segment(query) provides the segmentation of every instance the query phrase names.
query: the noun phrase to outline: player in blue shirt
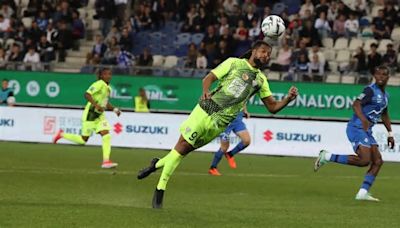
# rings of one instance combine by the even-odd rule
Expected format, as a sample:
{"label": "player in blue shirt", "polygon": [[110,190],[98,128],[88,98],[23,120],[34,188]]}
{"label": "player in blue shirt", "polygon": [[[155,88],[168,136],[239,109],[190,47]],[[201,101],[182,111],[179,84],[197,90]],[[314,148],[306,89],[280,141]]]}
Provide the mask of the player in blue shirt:
{"label": "player in blue shirt", "polygon": [[[208,171],[210,175],[219,176],[221,175],[217,168],[218,165],[224,154],[230,166],[234,170],[236,167],[236,163],[234,159],[234,155],[238,153],[247,147],[250,143],[250,135],[243,120],[243,117],[247,118],[251,117],[247,111],[246,107],[244,107],[243,111],[239,113],[234,121],[230,124],[228,126],[224,132],[220,134],[221,145],[219,149],[215,154],[211,165],[209,171]],[[238,136],[241,140],[231,151],[227,152],[230,144],[229,140],[229,136],[232,131]]]}
{"label": "player in blue shirt", "polygon": [[348,123],[346,131],[348,138],[352,145],[356,155],[346,155],[332,154],[322,149],[314,165],[315,172],[323,165],[329,162],[333,162],[361,167],[370,166],[360,189],[355,198],[357,200],[380,201],[370,195],[369,190],[378,174],[383,162],[377,143],[372,134],[372,127],[381,119],[388,132],[388,145],[392,150],[394,147],[394,140],[391,126],[391,122],[388,113],[388,101],[389,95],[385,90],[389,77],[389,69],[384,66],[380,66],[375,69],[374,74],[375,82],[364,88],[363,92],[359,96],[353,103],[354,114]]}

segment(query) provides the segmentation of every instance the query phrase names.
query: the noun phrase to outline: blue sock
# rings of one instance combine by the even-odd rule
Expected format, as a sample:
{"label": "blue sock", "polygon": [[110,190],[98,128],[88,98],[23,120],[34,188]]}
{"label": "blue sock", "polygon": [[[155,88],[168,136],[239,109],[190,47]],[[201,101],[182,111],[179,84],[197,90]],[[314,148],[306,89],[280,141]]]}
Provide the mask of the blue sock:
{"label": "blue sock", "polygon": [[238,153],[247,147],[248,146],[244,145],[242,141],[238,143],[228,154],[232,157],[236,154]]}
{"label": "blue sock", "polygon": [[369,190],[373,183],[375,179],[375,176],[371,175],[373,174],[368,174],[368,172],[365,176],[364,180],[361,187],[362,188],[368,191],[369,191]]}
{"label": "blue sock", "polygon": [[332,154],[330,160],[330,161],[342,164],[348,164],[348,155],[340,155]]}
{"label": "blue sock", "polygon": [[220,148],[214,155],[213,162],[212,160],[211,168],[217,168],[218,165],[223,156],[224,153],[223,152]]}

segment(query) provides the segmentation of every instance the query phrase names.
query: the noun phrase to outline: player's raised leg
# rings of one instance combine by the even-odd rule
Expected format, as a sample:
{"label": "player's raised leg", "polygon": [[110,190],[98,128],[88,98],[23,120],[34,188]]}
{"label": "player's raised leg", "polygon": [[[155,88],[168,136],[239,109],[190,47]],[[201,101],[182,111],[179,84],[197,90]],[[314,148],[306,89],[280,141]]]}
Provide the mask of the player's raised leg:
{"label": "player's raised leg", "polygon": [[234,157],[236,154],[243,150],[250,145],[251,139],[250,135],[247,129],[245,127],[244,130],[242,130],[235,132],[239,137],[241,140],[232,150],[225,154],[226,157],[231,168],[235,169],[237,166]]}
{"label": "player's raised leg", "polygon": [[87,141],[89,137],[90,136],[83,136],[75,134],[64,133],[63,130],[60,129],[53,138],[53,143],[57,143],[59,140],[63,138],[69,141],[77,144],[84,145]]}

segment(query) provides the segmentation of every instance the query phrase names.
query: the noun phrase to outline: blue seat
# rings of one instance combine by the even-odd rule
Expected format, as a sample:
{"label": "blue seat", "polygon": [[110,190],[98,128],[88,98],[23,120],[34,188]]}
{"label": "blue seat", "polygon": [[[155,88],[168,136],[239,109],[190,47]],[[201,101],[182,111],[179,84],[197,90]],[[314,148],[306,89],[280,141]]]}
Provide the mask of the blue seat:
{"label": "blue seat", "polygon": [[192,35],[191,40],[191,41],[197,45],[199,45],[202,41],[204,37],[204,34],[202,33],[196,33]]}
{"label": "blue seat", "polygon": [[149,37],[150,37],[151,42],[162,42],[165,37],[165,35],[163,33],[159,32],[155,32],[151,33]]}
{"label": "blue seat", "polygon": [[176,38],[175,44],[178,45],[188,45],[190,43],[191,39],[191,34],[189,33],[181,33],[177,35]]}
{"label": "blue seat", "polygon": [[163,69],[157,68],[153,69],[153,75],[158,76],[164,76],[165,73]]}
{"label": "blue seat", "polygon": [[156,55],[160,55],[162,51],[162,45],[160,44],[152,44],[149,46],[150,48],[151,53]]}
{"label": "blue seat", "polygon": [[193,69],[189,68],[182,68],[178,69],[178,76],[185,77],[192,77],[193,73]]}
{"label": "blue seat", "polygon": [[161,55],[165,56],[172,55],[176,54],[175,53],[175,47],[171,45],[164,45],[162,46]]}
{"label": "blue seat", "polygon": [[175,51],[175,55],[179,57],[182,57],[187,55],[188,51],[188,45],[181,45],[177,47]]}
{"label": "blue seat", "polygon": [[195,71],[194,69],[193,76],[193,77],[202,78],[204,78],[209,72],[209,70],[207,69],[196,69]]}
{"label": "blue seat", "polygon": [[280,2],[276,3],[275,3],[271,12],[271,14],[280,15],[284,10],[285,12],[286,7],[287,6],[283,3]]}

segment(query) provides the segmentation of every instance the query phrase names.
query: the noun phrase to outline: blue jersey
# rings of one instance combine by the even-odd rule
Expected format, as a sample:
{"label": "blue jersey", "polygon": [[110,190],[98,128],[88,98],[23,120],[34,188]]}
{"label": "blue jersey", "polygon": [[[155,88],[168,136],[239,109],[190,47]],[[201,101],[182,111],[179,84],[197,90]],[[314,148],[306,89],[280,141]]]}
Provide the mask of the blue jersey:
{"label": "blue jersey", "polygon": [[[389,96],[387,92],[383,92],[379,87],[379,86],[374,83],[364,88],[363,92],[362,92],[357,99],[361,101],[362,112],[371,124],[370,123],[370,128],[379,121],[383,112],[387,109]],[[362,128],[362,124],[360,119],[354,114],[347,125]]]}
{"label": "blue jersey", "polygon": [[13,92],[11,88],[7,88],[5,89],[1,89],[0,92],[0,104],[1,106],[5,106],[7,105],[7,101],[8,97],[13,96]]}

